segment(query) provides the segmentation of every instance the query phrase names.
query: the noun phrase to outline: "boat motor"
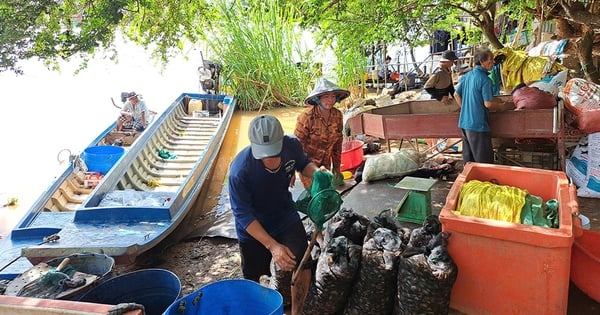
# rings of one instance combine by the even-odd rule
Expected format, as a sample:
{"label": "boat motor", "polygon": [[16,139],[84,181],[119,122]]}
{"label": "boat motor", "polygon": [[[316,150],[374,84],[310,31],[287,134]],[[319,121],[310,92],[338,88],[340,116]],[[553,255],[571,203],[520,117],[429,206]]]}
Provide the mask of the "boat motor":
{"label": "boat motor", "polygon": [[219,78],[221,70],[221,65],[212,61],[208,60],[203,60],[203,63],[198,69],[199,80],[201,88],[206,94],[219,94]]}

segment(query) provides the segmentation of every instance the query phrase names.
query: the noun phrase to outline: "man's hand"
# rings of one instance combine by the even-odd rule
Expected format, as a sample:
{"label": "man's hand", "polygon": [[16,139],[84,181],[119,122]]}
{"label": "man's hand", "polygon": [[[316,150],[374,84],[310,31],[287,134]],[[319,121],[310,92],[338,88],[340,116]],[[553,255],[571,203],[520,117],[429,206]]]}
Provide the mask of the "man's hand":
{"label": "man's hand", "polygon": [[295,268],[296,264],[296,258],[289,248],[279,243],[276,243],[269,248],[274,261],[282,270],[287,271],[291,271]]}
{"label": "man's hand", "polygon": [[450,96],[443,96],[441,100],[442,103],[446,105],[448,105],[452,104],[453,98]]}

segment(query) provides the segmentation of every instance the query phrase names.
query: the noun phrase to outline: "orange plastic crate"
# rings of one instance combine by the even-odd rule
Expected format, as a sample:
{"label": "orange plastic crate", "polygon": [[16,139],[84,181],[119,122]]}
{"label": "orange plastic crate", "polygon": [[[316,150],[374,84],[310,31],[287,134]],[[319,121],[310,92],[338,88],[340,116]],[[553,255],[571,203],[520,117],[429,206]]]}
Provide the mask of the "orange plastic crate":
{"label": "orange plastic crate", "polygon": [[[568,298],[571,249],[574,240],[572,214],[578,212],[575,186],[570,184],[564,172],[478,163],[468,163],[458,177],[450,190],[440,216],[443,230],[451,232],[448,250],[458,267],[458,276],[451,295],[451,308],[469,314],[566,314]],[[559,203],[559,229],[547,228],[453,214],[457,204],[461,187],[465,183],[474,179],[482,181],[496,180],[498,184],[512,186],[527,190],[532,194],[540,197],[545,201],[556,198]]]}

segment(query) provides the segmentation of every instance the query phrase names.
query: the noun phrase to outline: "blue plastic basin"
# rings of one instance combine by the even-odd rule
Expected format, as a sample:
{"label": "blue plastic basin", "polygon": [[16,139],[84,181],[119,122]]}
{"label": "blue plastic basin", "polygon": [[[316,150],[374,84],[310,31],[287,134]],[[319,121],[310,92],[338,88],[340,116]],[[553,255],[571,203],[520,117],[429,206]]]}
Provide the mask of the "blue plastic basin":
{"label": "blue plastic basin", "polygon": [[95,146],[86,148],[82,154],[82,157],[87,167],[89,172],[98,172],[104,175],[108,172],[121,157],[125,151],[123,147],[115,146]]}
{"label": "blue plastic basin", "polygon": [[178,298],[181,293],[181,283],[178,277],[173,273],[167,270],[161,269],[143,269],[124,274],[110,279],[100,284],[81,296],[80,301],[96,303],[116,305],[122,303],[135,303],[144,305],[146,314],[149,315],[160,315]]}
{"label": "blue plastic basin", "polygon": [[229,279],[215,282],[206,285],[194,292],[182,298],[177,300],[165,311],[164,315],[198,315],[202,314],[219,315],[246,315],[250,314],[261,315],[283,315],[283,298],[280,293],[273,289],[267,288],[253,281],[242,279]]}

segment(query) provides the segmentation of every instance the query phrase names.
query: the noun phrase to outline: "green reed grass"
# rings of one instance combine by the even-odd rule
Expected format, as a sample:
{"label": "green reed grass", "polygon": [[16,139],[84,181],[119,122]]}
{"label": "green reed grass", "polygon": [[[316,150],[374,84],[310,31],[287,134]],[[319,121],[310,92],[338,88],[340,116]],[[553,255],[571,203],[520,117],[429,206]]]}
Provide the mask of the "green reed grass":
{"label": "green reed grass", "polygon": [[[210,47],[221,60],[223,66],[224,87],[233,91],[238,99],[238,108],[245,110],[267,109],[278,106],[301,106],[304,98],[312,87],[316,75],[311,60],[299,50],[301,32],[296,28],[293,7],[276,0],[255,0],[246,2],[248,6],[243,6],[238,2],[219,1],[217,7],[220,18],[215,23],[213,36],[207,39]],[[298,58],[304,66],[295,65]]]}

